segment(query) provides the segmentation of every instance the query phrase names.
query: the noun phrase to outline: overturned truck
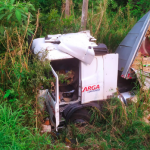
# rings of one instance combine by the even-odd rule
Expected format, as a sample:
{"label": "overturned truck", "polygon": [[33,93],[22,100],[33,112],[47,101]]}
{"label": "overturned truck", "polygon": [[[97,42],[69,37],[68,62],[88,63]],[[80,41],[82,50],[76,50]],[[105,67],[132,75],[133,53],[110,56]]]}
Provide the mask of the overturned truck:
{"label": "overturned truck", "polygon": [[[129,92],[133,87],[130,80],[134,80],[138,74],[138,72],[141,68],[139,61],[143,61],[143,59],[148,58],[150,50],[149,30],[150,22],[150,11],[144,17],[140,19],[121,43],[117,49],[115,53],[109,53],[106,45],[101,43],[97,45],[95,42],[97,40],[91,36],[89,31],[84,31],[76,33],[62,34],[52,35],[48,35],[44,38],[33,39],[32,48],[34,54],[38,54],[39,58],[42,58],[46,51],[46,55],[45,59],[51,60],[50,64],[51,70],[55,79],[55,83],[51,83],[50,89],[43,90],[42,95],[46,100],[46,104],[47,110],[50,115],[51,126],[52,125],[56,131],[65,123],[70,121],[76,123],[82,123],[86,122],[90,120],[90,116],[88,112],[87,107],[95,107],[100,110],[102,106],[102,102],[115,96],[118,88],[120,94],[120,98],[126,105],[126,98],[135,95]],[[58,74],[66,75],[66,82],[60,82],[59,79]],[[148,63],[141,67],[148,67]],[[147,70],[141,70],[146,74]],[[150,61],[145,62],[149,63]],[[146,40],[146,42],[142,43]],[[144,50],[142,49],[144,46]]]}

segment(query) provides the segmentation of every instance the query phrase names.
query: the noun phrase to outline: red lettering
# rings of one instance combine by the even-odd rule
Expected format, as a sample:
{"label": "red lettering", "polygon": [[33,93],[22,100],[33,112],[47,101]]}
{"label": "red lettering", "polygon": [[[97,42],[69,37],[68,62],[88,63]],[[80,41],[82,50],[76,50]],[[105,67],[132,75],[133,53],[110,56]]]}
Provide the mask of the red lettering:
{"label": "red lettering", "polygon": [[87,88],[86,86],[82,92],[87,91],[88,91]]}
{"label": "red lettering", "polygon": [[98,85],[92,85],[94,86],[90,86],[82,88],[82,92],[89,91],[93,90],[100,89],[100,86]]}
{"label": "red lettering", "polygon": [[88,88],[88,91],[92,89],[92,87],[90,85]]}
{"label": "red lettering", "polygon": [[101,86],[97,85],[96,89],[100,89],[100,87]]}
{"label": "red lettering", "polygon": [[95,90],[96,88],[94,84],[92,87],[92,90]]}

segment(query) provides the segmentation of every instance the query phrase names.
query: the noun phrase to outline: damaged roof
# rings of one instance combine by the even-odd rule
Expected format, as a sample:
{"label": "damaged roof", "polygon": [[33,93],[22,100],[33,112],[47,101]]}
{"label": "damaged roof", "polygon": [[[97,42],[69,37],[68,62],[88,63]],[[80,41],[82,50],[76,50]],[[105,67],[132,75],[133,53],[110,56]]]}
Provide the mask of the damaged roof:
{"label": "damaged roof", "polygon": [[95,53],[93,49],[94,46],[96,46],[98,45],[94,42],[96,39],[90,35],[90,31],[86,30],[88,31],[84,31],[76,33],[61,34],[53,35],[49,35],[44,38],[42,38],[34,39],[32,45],[32,49],[34,52],[34,54],[38,54],[38,57],[39,55],[41,59],[45,54],[45,59],[51,60],[66,59],[70,58],[74,58],[74,57],[82,61],[87,64],[89,64],[93,61],[95,54]]}
{"label": "damaged roof", "polygon": [[150,11],[144,15],[134,26],[123,40],[119,45],[117,49],[116,48],[116,53],[120,54],[119,55],[119,64],[118,68],[121,72],[122,70],[122,75],[120,75],[124,78],[126,78],[130,67],[135,58],[138,51],[142,42],[143,38],[145,35],[148,28],[150,24]]}

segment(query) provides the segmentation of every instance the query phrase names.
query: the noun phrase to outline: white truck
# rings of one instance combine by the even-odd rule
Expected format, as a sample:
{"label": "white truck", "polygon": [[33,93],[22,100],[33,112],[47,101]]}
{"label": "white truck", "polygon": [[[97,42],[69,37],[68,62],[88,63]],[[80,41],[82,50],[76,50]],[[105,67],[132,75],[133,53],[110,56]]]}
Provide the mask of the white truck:
{"label": "white truck", "polygon": [[[133,95],[127,91],[132,89],[131,81],[126,79],[136,78],[130,73],[131,69],[130,67],[137,53],[145,33],[147,29],[150,24],[150,12],[149,12],[141,19],[140,19],[121,43],[117,49],[115,53],[108,53],[107,45],[101,44],[95,44],[95,38],[91,36],[89,31],[84,31],[76,33],[62,34],[52,35],[48,35],[44,38],[33,39],[32,48],[34,54],[38,54],[40,58],[46,53],[47,54],[45,58],[51,61],[50,65],[53,75],[56,79],[56,82],[51,84],[50,89],[44,90],[43,94],[45,95],[47,110],[50,115],[51,124],[54,128],[57,131],[60,126],[65,122],[76,122],[83,123],[90,120],[90,116],[88,113],[87,107],[95,107],[100,110],[102,106],[102,102],[115,96],[118,87],[121,96],[121,100],[125,103],[127,98]],[[70,82],[64,83],[60,83],[58,74],[68,74],[67,80]]]}

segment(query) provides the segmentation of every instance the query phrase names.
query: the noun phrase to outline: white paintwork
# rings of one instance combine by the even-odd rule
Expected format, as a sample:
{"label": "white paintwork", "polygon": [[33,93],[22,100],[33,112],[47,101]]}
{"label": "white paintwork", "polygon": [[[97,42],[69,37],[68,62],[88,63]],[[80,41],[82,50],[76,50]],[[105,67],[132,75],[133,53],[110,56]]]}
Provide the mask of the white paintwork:
{"label": "white paintwork", "polygon": [[108,99],[108,97],[113,95],[117,90],[117,85],[118,69],[118,54],[106,54],[108,55],[104,55],[103,58],[104,64],[103,62],[104,66],[104,81],[103,79],[104,85],[104,99]]}
{"label": "white paintwork", "polygon": [[[50,114],[50,118],[52,123],[54,126],[57,132],[57,130],[59,123],[59,119],[60,121],[59,116],[59,81],[58,77],[56,73],[50,64],[51,70],[56,79],[55,88],[55,100],[53,99],[49,92],[48,93],[46,102],[48,107],[48,110]],[[55,116],[56,122],[53,121],[53,116]]]}
{"label": "white paintwork", "polygon": [[[90,42],[89,41],[90,37],[85,33],[80,32],[78,33],[74,33],[66,34],[62,35],[59,39],[61,43],[58,45],[58,49],[64,52],[69,54],[74,57],[77,58],[87,64],[90,64],[94,58],[95,54]],[[91,49],[89,49],[89,46],[91,46]]]}
{"label": "white paintwork", "polygon": [[[47,53],[46,59],[53,60],[66,59],[70,58],[74,58],[74,57],[80,60],[79,71],[79,96],[77,101],[65,102],[65,104],[71,104],[76,103],[76,102],[81,100],[81,104],[87,103],[93,101],[97,101],[106,99],[110,96],[111,96],[116,92],[117,86],[118,61],[118,54],[108,54],[100,56],[95,56],[94,50],[93,50],[92,46],[96,46],[96,43],[92,42],[89,42],[89,39],[95,39],[91,36],[89,31],[81,31],[83,32],[76,33],[72,33],[54,37],[52,40],[54,41],[56,40],[61,42],[61,44],[45,43],[45,38],[41,38],[33,40],[32,49],[33,49],[35,54],[38,54],[41,58],[43,54]],[[47,96],[46,101],[48,108],[50,116],[51,121],[57,131],[58,126],[60,122],[59,109],[59,105],[64,105],[64,101],[59,104],[59,81],[58,76],[52,67],[53,66],[50,66],[53,74],[54,75],[56,79],[55,96],[55,101],[49,92],[47,92]],[[53,119],[54,115],[56,120],[54,123]],[[90,50],[89,46],[91,46]]]}
{"label": "white paintwork", "polygon": [[[87,103],[91,101],[102,100],[103,98],[103,58],[102,56],[98,56],[97,58],[96,56],[90,65],[84,64],[85,63],[81,62],[81,73],[82,89],[82,95],[81,102],[82,104]],[[95,86],[96,88],[98,84],[100,88],[101,89],[94,90]],[[90,87],[94,86],[90,91]],[[87,89],[87,90],[85,89],[86,87]]]}
{"label": "white paintwork", "polygon": [[[118,65],[118,54],[105,54],[107,55],[100,56],[96,56],[90,65],[87,65],[82,62],[81,63],[81,72],[82,90],[82,95],[81,102],[82,104],[87,103],[93,101],[104,100],[110,98],[117,90],[117,83]],[[98,84],[100,88],[100,90],[98,89],[94,90]],[[91,89],[90,88],[91,86],[95,86]],[[88,86],[89,87],[89,90],[88,91]]]}
{"label": "white paintwork", "polygon": [[[80,60],[79,73],[79,98],[77,101],[65,102],[65,104],[70,104],[75,103],[80,100],[80,95],[81,97],[81,103],[83,104],[88,103],[94,101],[98,101],[107,99],[114,95],[114,94],[117,90],[117,85],[118,61],[118,54],[108,54],[100,56],[95,56],[91,64],[90,65],[86,64],[81,61]],[[56,79],[56,89],[55,98],[55,102],[48,91],[48,97],[46,102],[49,103],[50,116],[52,124],[53,124],[57,132],[57,128],[60,122],[59,115],[59,105],[60,105],[64,104],[62,103],[59,104],[59,91],[58,87],[59,87],[58,77],[56,73],[53,69],[51,66],[51,68],[53,73]],[[56,119],[56,123],[53,122],[53,115],[54,115]]]}
{"label": "white paintwork", "polygon": [[62,34],[58,34],[54,35],[48,35],[47,37],[51,39],[45,39],[45,43],[53,42],[58,40],[58,37],[62,36],[60,35]]}
{"label": "white paintwork", "polygon": [[33,40],[32,49],[34,52],[34,54],[38,54],[38,55],[40,58],[41,60],[42,56],[46,55],[45,59],[52,60],[64,59],[73,58],[71,55],[65,53],[60,51],[59,49],[58,51],[58,44],[49,43],[45,43],[45,38],[38,38]]}
{"label": "white paintwork", "polygon": [[[74,57],[82,61],[87,64],[90,64],[94,58],[95,54],[93,48],[91,47],[96,46],[97,46],[96,43],[88,41],[91,39],[91,40],[95,40],[94,37],[91,36],[89,31],[81,31],[83,32],[65,34],[61,35],[60,34],[56,35],[49,35],[47,36],[52,38],[48,40],[45,40],[45,38],[38,38],[33,40],[32,47],[34,54],[38,54],[41,60],[43,56],[44,57],[45,57],[44,59],[52,60],[65,59],[72,58]],[[60,41],[61,43],[59,44],[49,43],[54,41]],[[50,42],[48,43],[46,42]]]}

